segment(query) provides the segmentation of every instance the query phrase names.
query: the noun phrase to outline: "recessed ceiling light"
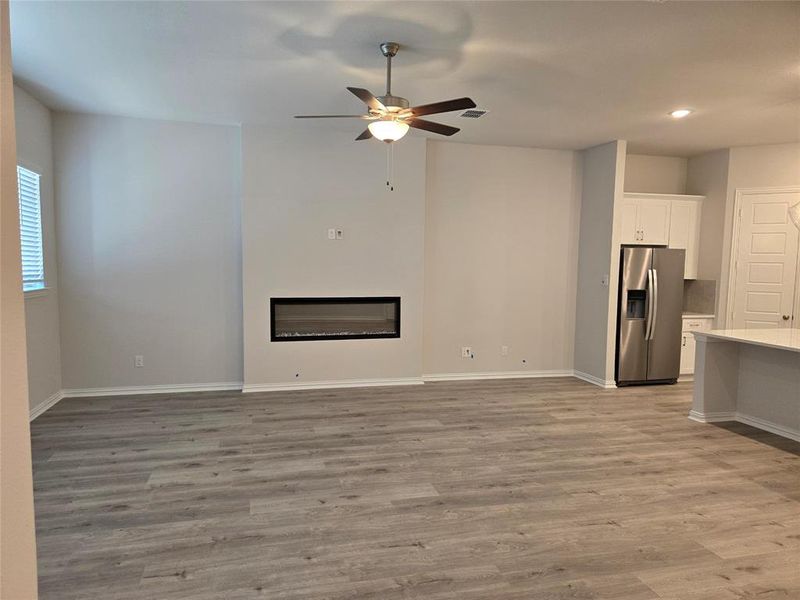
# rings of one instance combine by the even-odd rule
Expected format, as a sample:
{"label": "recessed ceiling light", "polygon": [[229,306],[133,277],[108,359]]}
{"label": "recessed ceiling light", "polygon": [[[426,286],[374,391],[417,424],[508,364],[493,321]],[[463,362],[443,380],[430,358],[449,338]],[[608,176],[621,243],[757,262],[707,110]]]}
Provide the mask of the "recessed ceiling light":
{"label": "recessed ceiling light", "polygon": [[692,113],[693,111],[689,109],[678,109],[670,112],[669,115],[676,119],[680,119],[685,117]]}

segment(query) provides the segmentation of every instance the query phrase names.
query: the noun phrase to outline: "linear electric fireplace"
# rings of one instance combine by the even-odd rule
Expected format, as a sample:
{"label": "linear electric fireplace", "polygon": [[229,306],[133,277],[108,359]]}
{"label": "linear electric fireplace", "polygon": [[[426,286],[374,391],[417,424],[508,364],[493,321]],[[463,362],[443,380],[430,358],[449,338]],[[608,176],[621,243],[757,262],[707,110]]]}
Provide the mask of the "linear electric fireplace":
{"label": "linear electric fireplace", "polygon": [[383,338],[400,338],[400,297],[310,297],[308,298],[270,298],[271,341],[292,341]]}

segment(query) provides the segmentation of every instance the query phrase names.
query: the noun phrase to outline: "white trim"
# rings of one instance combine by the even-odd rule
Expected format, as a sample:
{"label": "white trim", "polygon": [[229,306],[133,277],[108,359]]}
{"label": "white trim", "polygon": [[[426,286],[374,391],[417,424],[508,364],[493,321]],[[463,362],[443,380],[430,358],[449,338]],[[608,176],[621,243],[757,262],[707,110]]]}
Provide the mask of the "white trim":
{"label": "white trim", "polygon": [[730,254],[728,258],[728,275],[723,322],[718,325],[723,328],[730,328],[733,323],[733,315],[735,300],[736,277],[737,273],[736,260],[738,253],[739,237],[741,225],[741,204],[743,195],[796,193],[800,192],[800,186],[783,186],[779,187],[743,188],[736,188],[734,197],[732,233],[730,248]]}
{"label": "white trim", "polygon": [[67,398],[101,396],[134,395],[172,393],[180,393],[210,391],[237,391],[242,389],[242,382],[219,382],[217,383],[203,383],[170,385],[133,386],[98,388],[68,389],[63,390],[63,397]]}
{"label": "white trim", "polygon": [[387,386],[419,385],[424,383],[423,379],[419,377],[411,377],[407,378],[383,379],[369,379],[337,380],[306,382],[288,383],[260,384],[247,384],[241,387],[243,393],[265,392],[299,390],[333,389],[340,388],[374,387]]}
{"label": "white trim", "polygon": [[615,381],[611,380],[604,380],[584,372],[576,371],[573,372],[573,376],[579,379],[600,387],[604,389],[614,389],[617,387]]}
{"label": "white trim", "polygon": [[52,288],[46,286],[44,287],[32,290],[23,291],[24,298],[25,300],[40,297],[46,296],[50,294],[52,290]]}
{"label": "white trim", "polygon": [[800,442],[800,431],[776,424],[757,417],[748,416],[738,412],[730,412],[702,413],[691,409],[689,415],[689,419],[699,422],[704,423],[729,422],[733,421],[745,424],[784,437]]}
{"label": "white trim", "polygon": [[702,201],[706,199],[706,196],[702,195],[677,194],[663,193],[632,192],[625,191],[624,196],[626,199],[631,198],[656,199],[675,200]]}
{"label": "white trim", "polygon": [[791,429],[784,426],[769,422],[763,419],[742,414],[737,412],[736,417],[737,421],[772,433],[784,437],[800,442],[800,430]]}
{"label": "white trim", "polygon": [[29,420],[32,421],[56,404],[65,397],[63,390],[59,390],[38,405],[30,409],[29,416]]}
{"label": "white trim", "polygon": [[527,378],[540,378],[569,377],[573,375],[573,370],[541,370],[539,371],[520,371],[461,373],[450,373],[428,374],[422,376],[423,382],[455,381],[474,380],[508,379]]}
{"label": "white trim", "polygon": [[736,420],[736,412],[723,412],[703,413],[692,409],[689,413],[689,419],[697,422],[704,423],[727,422]]}

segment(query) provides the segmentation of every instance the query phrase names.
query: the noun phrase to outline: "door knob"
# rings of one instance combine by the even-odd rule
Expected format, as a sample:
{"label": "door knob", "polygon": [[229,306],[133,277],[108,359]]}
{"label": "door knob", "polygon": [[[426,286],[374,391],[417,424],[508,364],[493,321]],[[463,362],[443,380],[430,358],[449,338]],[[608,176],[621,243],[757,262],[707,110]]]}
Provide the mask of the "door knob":
{"label": "door knob", "polygon": [[783,315],[782,318],[784,321],[788,321],[790,318],[790,316],[788,315]]}

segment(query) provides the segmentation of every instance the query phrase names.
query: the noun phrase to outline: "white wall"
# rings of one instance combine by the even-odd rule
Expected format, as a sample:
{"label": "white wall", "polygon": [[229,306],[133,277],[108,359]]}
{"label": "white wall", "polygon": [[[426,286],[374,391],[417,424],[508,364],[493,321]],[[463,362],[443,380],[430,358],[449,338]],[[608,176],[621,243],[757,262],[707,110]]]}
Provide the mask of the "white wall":
{"label": "white wall", "polygon": [[[427,162],[427,208],[425,250],[425,282],[424,373],[429,374],[535,371],[563,372],[572,370],[580,194],[580,154],[575,152],[436,142],[429,142]],[[474,359],[461,358],[461,346],[471,346]],[[508,346],[508,356],[501,356],[502,345]]]}
{"label": "white wall", "polygon": [[[62,377],[65,389],[241,382],[240,175],[238,127],[231,127],[59,113],[54,118],[54,139],[59,257]],[[144,355],[144,368],[134,368],[134,355]]]}
{"label": "white wall", "polygon": [[729,149],[723,149],[690,158],[688,162],[687,181],[687,193],[706,196],[702,206],[701,228],[698,268],[698,279],[720,281],[722,266],[722,253],[727,196],[728,165],[730,153]]}
{"label": "white wall", "polygon": [[[617,291],[619,271],[619,218],[616,214],[616,208],[623,199],[626,142],[620,140],[583,150],[582,191],[576,312],[574,365],[576,371],[603,385],[612,385],[614,377]],[[605,277],[607,284],[602,283]]]}
{"label": "white wall", "polygon": [[[327,381],[341,381],[419,378],[422,372],[422,312],[424,257],[425,181],[425,141],[412,133],[395,147],[395,192],[386,191],[386,147],[374,140],[354,142],[356,131],[316,124],[278,130],[252,125],[242,127],[243,203],[244,382],[249,389]],[[401,339],[314,341],[271,343],[269,337],[268,299],[274,296],[365,296],[401,295]],[[344,240],[328,241],[325,231],[332,226],[344,229]]]}
{"label": "white wall", "polygon": [[657,156],[628,154],[626,158],[624,182],[624,191],[629,192],[659,193],[672,194],[685,194],[687,177],[687,159],[680,157]]}
{"label": "white wall", "polygon": [[35,538],[27,375],[25,320],[21,278],[18,200],[16,174],[16,151],[14,105],[8,12],[9,4],[3,1],[0,5],[0,333],[0,454],[0,598],[32,600],[37,597],[36,547]]}
{"label": "white wall", "polygon": [[58,394],[62,387],[61,379],[56,229],[53,186],[52,131],[51,114],[48,108],[16,84],[14,89],[17,142],[17,163],[40,174],[40,187],[46,290],[25,294],[25,302],[30,409],[35,410],[53,396]]}

